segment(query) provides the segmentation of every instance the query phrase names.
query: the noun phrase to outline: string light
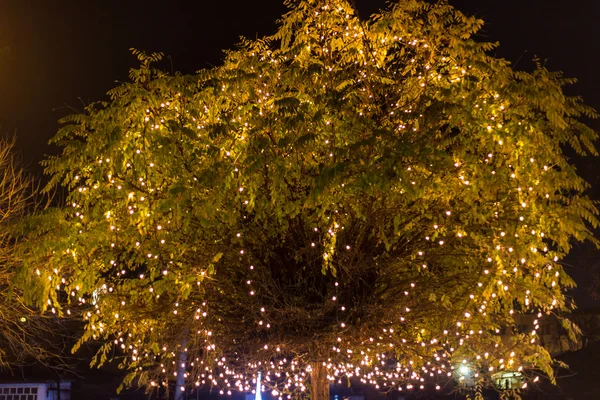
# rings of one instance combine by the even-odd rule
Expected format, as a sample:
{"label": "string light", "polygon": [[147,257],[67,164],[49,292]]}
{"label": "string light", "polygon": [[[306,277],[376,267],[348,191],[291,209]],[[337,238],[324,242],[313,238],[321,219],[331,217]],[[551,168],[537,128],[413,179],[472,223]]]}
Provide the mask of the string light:
{"label": "string light", "polygon": [[[161,56],[138,54],[143,68],[131,73],[135,82],[111,91],[112,103],[68,128],[87,139],[67,171],[50,161],[49,168],[70,191],[67,221],[76,233],[58,247],[49,265],[61,265],[60,272],[36,267],[35,274],[78,299],[87,323],[85,338],[103,339],[127,356],[126,366],[137,376],[151,376],[150,386],[163,387],[172,375],[198,386],[215,385],[223,395],[256,387],[281,397],[305,392],[312,378],[336,382],[352,379],[381,388],[421,391],[452,379],[491,383],[494,371],[517,368],[525,374],[547,355],[536,344],[538,320],[529,334],[501,335],[501,329],[516,326],[516,313],[543,313],[567,307],[561,288],[570,285],[559,262],[571,236],[588,237],[586,221],[596,224],[593,205],[580,198],[577,211],[565,211],[560,195],[564,188],[581,192],[584,186],[564,161],[555,139],[536,128],[535,106],[522,106],[496,76],[510,75],[510,84],[530,89],[534,75],[516,75],[501,61],[485,55],[484,48],[463,53],[463,36],[474,34],[480,23],[468,17],[463,24],[442,23],[425,33],[401,4],[391,6],[373,26],[360,21],[347,2],[332,0],[323,4],[292,8],[277,36],[233,51],[221,67],[189,77],[171,77],[146,66]],[[565,233],[546,216],[556,215],[565,220],[583,209],[587,214]],[[442,3],[428,8],[453,22],[457,12]],[[290,44],[285,32],[299,21]],[[541,356],[529,362],[532,345]],[[57,297],[47,301],[56,313]]]}

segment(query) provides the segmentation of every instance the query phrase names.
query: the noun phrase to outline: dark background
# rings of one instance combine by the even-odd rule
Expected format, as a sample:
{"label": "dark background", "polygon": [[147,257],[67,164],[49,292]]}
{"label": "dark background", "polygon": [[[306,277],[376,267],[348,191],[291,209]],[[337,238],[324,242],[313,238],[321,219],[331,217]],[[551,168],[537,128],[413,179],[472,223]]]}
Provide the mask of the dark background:
{"label": "dark background", "polygon": [[[251,38],[275,32],[275,20],[285,11],[282,0],[174,0],[159,2],[136,0],[0,0],[0,48],[9,47],[10,52],[0,65],[0,134],[16,134],[18,150],[29,170],[36,175],[41,175],[39,164],[44,155],[56,152],[46,144],[57,130],[57,119],[75,110],[81,110],[86,103],[102,99],[107,91],[116,85],[115,81],[126,80],[129,68],[136,66],[135,58],[129,53],[131,47],[147,51],[161,51],[170,57],[173,70],[189,73],[219,63],[222,58],[222,49],[231,49],[242,35]],[[518,68],[529,69],[532,57],[539,56],[550,69],[564,71],[567,76],[579,78],[579,83],[568,89],[569,93],[582,95],[589,105],[600,110],[600,76],[598,72],[600,28],[600,0],[449,0],[461,11],[484,19],[487,23],[479,36],[480,40],[501,42],[496,54],[509,60]],[[577,246],[566,262],[574,266],[571,271],[581,288],[573,293],[581,306],[587,307],[599,304],[589,295],[588,286],[600,272],[591,265],[600,265],[600,258],[591,246]],[[600,201],[600,175],[599,160],[595,158],[574,158],[581,173],[593,185],[589,194]],[[361,16],[366,17],[386,4],[384,0],[355,0]],[[600,128],[599,121],[591,121],[592,127]]]}

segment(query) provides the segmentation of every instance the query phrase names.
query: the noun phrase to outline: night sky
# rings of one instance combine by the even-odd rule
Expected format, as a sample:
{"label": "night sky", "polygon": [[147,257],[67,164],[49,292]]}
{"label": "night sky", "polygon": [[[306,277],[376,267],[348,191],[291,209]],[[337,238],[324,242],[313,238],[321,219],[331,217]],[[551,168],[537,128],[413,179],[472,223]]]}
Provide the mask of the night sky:
{"label": "night sky", "polygon": [[[0,62],[0,133],[16,134],[18,149],[30,171],[39,175],[42,169],[37,165],[44,155],[56,152],[46,144],[57,130],[57,119],[75,110],[80,110],[89,102],[103,99],[108,90],[127,78],[128,70],[137,64],[129,51],[131,47],[150,52],[161,51],[170,57],[173,70],[189,73],[221,63],[223,49],[231,49],[244,36],[252,38],[275,32],[275,21],[285,10],[282,0],[174,0],[159,2],[136,0],[0,0],[0,49],[10,47],[9,56]],[[509,59],[517,68],[528,69],[534,56],[541,58],[549,69],[564,71],[567,76],[579,78],[579,83],[567,91],[571,94],[582,95],[588,104],[600,110],[600,74],[598,70],[600,58],[600,1],[586,0],[450,0],[451,4],[467,14],[482,18],[487,22],[479,36],[480,40],[501,42],[496,55]],[[590,158],[575,160],[583,176],[592,184],[591,195],[600,201],[600,160]],[[588,247],[576,249],[568,261],[576,266],[600,260]],[[386,4],[384,0],[355,0],[359,11],[364,18]],[[587,270],[577,268],[573,272],[580,283],[590,281]],[[591,305],[592,301],[579,290],[582,305]],[[600,121],[592,121],[591,125],[600,131]]]}

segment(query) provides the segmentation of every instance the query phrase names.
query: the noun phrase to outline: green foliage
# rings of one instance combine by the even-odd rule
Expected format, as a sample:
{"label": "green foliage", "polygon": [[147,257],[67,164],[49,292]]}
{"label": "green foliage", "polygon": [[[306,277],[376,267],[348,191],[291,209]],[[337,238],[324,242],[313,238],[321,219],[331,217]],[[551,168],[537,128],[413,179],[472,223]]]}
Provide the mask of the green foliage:
{"label": "green foliage", "polygon": [[535,332],[518,332],[514,317],[519,314],[556,312],[567,308],[562,289],[574,285],[559,263],[576,239],[596,242],[589,229],[598,225],[594,203],[583,193],[587,186],[563,154],[564,146],[595,155],[596,133],[579,119],[596,115],[578,99],[563,95],[563,86],[572,82],[538,64],[534,72],[514,72],[507,61],[486,54],[495,46],[472,39],[483,22],[463,15],[444,2],[401,1],[367,21],[360,21],[347,1],[292,1],[276,35],[253,41],[247,40],[218,67],[187,76],[173,76],[151,67],[161,56],[135,52],[142,66],[130,74],[132,81],[110,91],[111,101],[89,105],[84,114],[67,117],[53,141],[63,153],[44,162],[51,179],[48,189],[67,188],[69,206],[32,217],[26,229],[27,272],[38,267],[40,275],[30,275],[32,300],[60,308],[59,293],[67,292],[71,302],[85,303],[86,329],[80,341],[105,340],[96,363],[103,364],[114,346],[130,374],[126,383],[163,384],[175,373],[177,352],[188,352],[188,382],[247,390],[259,369],[279,392],[303,391],[311,363],[325,362],[330,376],[353,376],[378,385],[432,385],[458,375],[454,368],[465,359],[481,385],[491,385],[490,372],[501,370],[542,371],[552,377],[552,359],[538,344]]}

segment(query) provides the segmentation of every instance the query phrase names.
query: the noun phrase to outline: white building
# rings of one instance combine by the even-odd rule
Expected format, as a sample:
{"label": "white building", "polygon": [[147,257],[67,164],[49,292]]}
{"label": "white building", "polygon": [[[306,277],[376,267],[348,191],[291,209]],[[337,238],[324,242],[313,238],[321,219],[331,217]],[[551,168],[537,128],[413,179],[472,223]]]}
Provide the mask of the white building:
{"label": "white building", "polygon": [[70,382],[47,382],[43,383],[0,383],[0,400],[70,400],[71,384]]}

